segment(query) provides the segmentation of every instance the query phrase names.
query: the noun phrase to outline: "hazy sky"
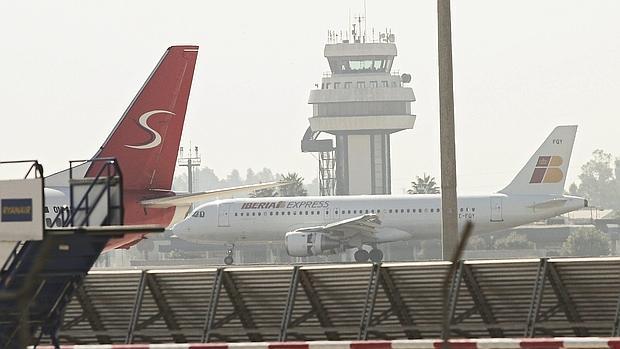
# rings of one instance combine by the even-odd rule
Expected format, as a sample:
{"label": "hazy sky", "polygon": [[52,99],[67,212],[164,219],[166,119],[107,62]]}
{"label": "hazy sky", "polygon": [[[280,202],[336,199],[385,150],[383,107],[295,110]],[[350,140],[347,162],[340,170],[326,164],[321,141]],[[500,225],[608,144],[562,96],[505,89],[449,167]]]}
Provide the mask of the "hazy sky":
{"label": "hazy sky", "polygon": [[[0,133],[0,156],[2,160],[32,158],[42,161],[48,173],[67,167],[67,160],[92,157],[167,47],[174,44],[198,44],[200,49],[182,142],[200,146],[204,163],[222,177],[235,167],[243,174],[248,167],[258,170],[266,166],[277,172],[298,171],[309,180],[317,176],[317,161],[309,154],[300,153],[300,142],[312,111],[307,103],[309,92],[329,68],[323,54],[328,29],[346,29],[349,11],[353,16],[362,10],[362,1],[315,0],[311,1],[8,1],[0,2],[0,30],[3,34],[0,70],[0,98],[2,106]],[[579,124],[568,181],[576,180],[580,167],[597,147],[620,156],[620,112],[618,106],[620,87],[620,1],[454,0],[452,5],[455,106],[459,192],[496,191],[508,183],[553,128],[560,124]],[[436,41],[436,2],[432,0],[403,1],[367,0],[368,28],[391,28],[396,35],[398,54],[393,68],[413,75],[415,128],[392,136],[393,193],[400,193],[416,175],[427,173],[439,177],[439,136]]]}

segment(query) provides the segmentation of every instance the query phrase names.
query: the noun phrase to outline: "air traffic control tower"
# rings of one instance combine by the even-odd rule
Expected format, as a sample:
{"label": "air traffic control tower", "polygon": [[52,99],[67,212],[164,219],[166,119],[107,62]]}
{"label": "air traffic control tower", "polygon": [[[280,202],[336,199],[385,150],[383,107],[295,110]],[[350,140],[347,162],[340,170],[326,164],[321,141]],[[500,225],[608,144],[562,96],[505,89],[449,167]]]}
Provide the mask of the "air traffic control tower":
{"label": "air traffic control tower", "polygon": [[[403,86],[411,81],[411,76],[392,71],[392,65],[397,53],[394,35],[389,32],[379,34],[379,39],[367,43],[366,36],[357,32],[354,25],[350,35],[343,36],[330,31],[324,53],[332,72],[324,74],[320,88],[310,91],[309,102],[313,107],[313,116],[308,120],[310,124],[301,142],[302,152],[318,152],[320,195],[391,194],[391,170],[390,137],[392,133],[413,128],[416,116],[411,114],[411,103],[416,100],[412,88]],[[321,132],[335,136],[327,139],[319,139]]]}

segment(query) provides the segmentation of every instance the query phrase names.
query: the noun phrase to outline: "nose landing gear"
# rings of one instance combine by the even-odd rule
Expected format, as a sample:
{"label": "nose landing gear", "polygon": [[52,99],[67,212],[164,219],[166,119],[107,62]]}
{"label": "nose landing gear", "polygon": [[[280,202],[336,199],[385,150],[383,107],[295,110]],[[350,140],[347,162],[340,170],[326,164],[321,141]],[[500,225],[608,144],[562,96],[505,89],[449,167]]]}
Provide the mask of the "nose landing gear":
{"label": "nose landing gear", "polygon": [[234,262],[233,256],[234,250],[234,244],[231,244],[228,248],[227,252],[227,256],[224,259],[224,263],[227,265],[232,265]]}

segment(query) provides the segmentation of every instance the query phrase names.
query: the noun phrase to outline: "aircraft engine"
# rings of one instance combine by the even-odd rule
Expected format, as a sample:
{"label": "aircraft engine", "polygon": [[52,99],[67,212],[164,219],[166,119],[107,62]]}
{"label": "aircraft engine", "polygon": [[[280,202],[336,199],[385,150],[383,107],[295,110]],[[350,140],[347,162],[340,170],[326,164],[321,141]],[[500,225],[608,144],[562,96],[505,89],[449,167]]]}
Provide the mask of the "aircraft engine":
{"label": "aircraft engine", "polygon": [[285,244],[287,252],[290,256],[301,257],[331,254],[336,253],[338,249],[340,249],[342,245],[340,241],[330,238],[326,234],[318,232],[294,232],[296,231],[286,233],[285,238]]}

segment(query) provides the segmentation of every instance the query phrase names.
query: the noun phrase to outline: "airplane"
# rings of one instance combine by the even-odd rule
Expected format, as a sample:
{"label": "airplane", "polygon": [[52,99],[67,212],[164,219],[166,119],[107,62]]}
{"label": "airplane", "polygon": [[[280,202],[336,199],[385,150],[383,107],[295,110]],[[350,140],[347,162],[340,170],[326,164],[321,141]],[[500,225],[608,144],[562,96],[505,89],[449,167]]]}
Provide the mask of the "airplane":
{"label": "airplane", "polygon": [[[225,243],[229,246],[225,264],[233,264],[232,252],[235,243],[284,241],[289,256],[304,257],[339,253],[349,249],[357,249],[353,255],[357,262],[373,261],[380,262],[383,258],[383,253],[376,244],[414,239],[429,239],[438,237],[441,227],[441,196],[437,194],[415,195],[362,195],[319,197],[278,197],[217,200],[199,206],[185,219],[172,227],[173,233],[181,239],[196,243]],[[503,230],[586,207],[588,203],[584,198],[562,194],[576,133],[577,126],[558,126],[551,133],[508,186],[491,195],[458,196],[458,219],[460,229],[468,220],[474,223],[476,234]],[[370,251],[365,250],[363,246],[370,246]]]}
{"label": "airplane", "polygon": [[[172,191],[173,178],[198,51],[198,46],[173,46],[168,48],[148,78],[101,147],[97,151],[93,158],[116,158],[123,175],[124,225],[154,224],[167,227],[184,218],[193,203],[245,194],[259,189],[271,188],[282,184],[273,182],[192,193],[179,193]],[[46,227],[52,227],[62,225],[58,214],[69,205],[69,169],[45,177],[45,204],[44,210]],[[126,234],[122,237],[110,240],[105,249],[128,248],[143,239],[145,234]],[[73,168],[73,178],[93,177],[102,166],[101,162],[88,162]]]}

